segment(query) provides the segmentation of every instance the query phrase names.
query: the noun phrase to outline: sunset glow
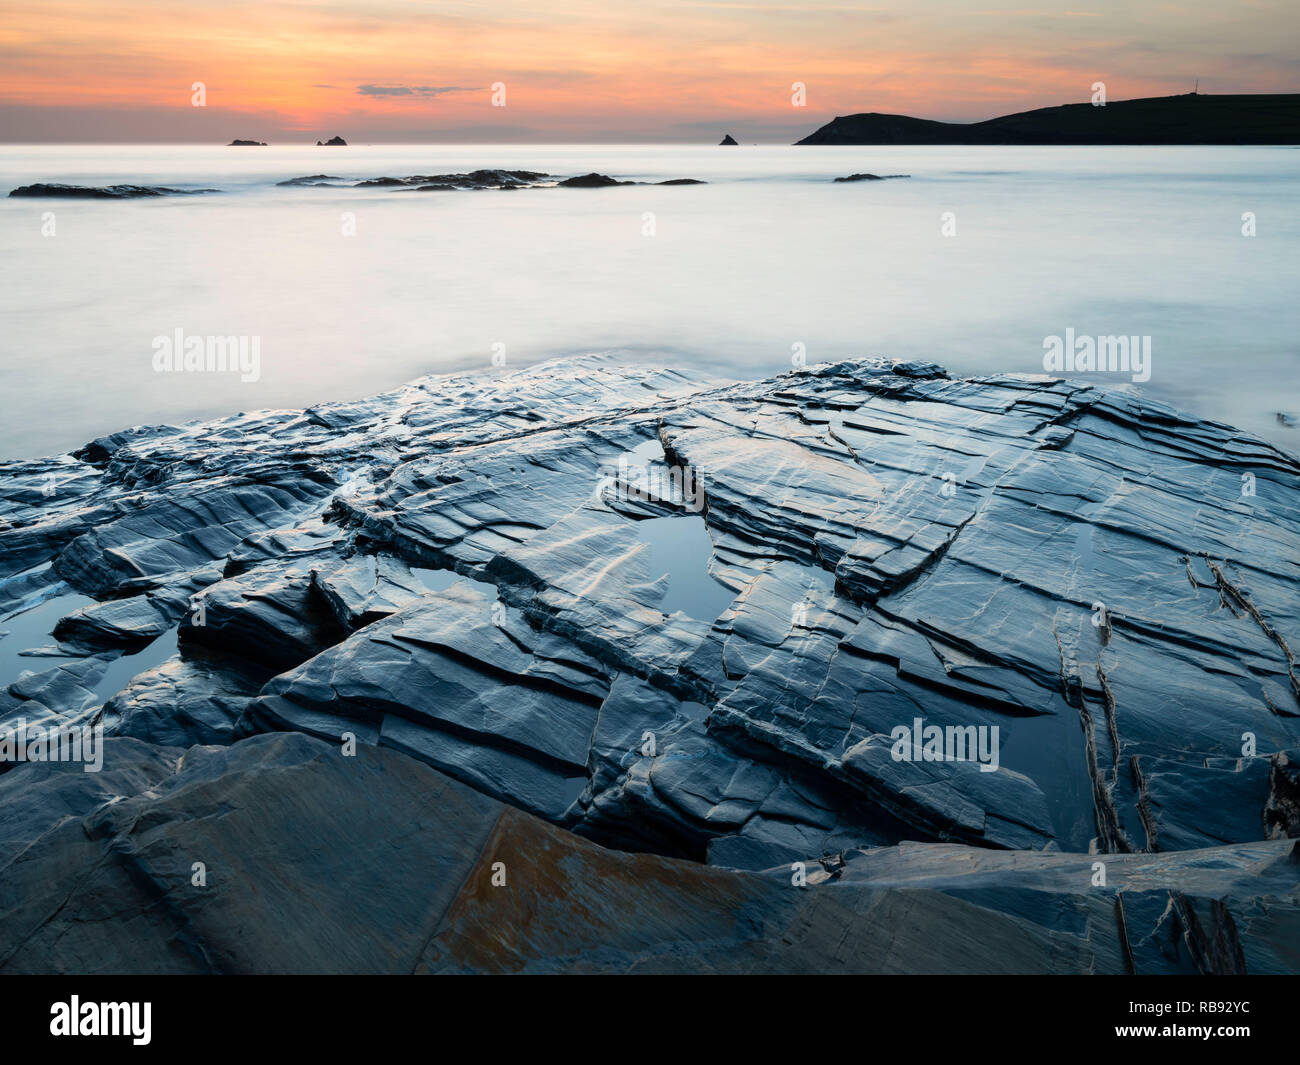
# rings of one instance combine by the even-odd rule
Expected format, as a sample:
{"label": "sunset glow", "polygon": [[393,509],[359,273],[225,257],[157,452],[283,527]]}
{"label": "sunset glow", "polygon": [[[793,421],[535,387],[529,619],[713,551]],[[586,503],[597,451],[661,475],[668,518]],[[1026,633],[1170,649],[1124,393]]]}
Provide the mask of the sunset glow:
{"label": "sunset glow", "polygon": [[[711,141],[730,129],[745,141],[788,142],[837,114],[877,110],[950,120],[976,120],[1018,110],[1085,100],[1092,81],[1106,81],[1111,99],[1187,92],[1199,77],[1202,93],[1294,91],[1300,42],[1278,34],[1291,0],[1268,0],[1230,7],[1204,0],[1134,12],[1124,2],[1050,4],[998,10],[976,0],[925,0],[921,3],[665,2],[618,4],[565,0],[557,4],[342,0],[338,2],[147,2],[125,15],[120,4],[91,0],[27,0],[8,4],[0,33],[0,139],[8,141],[215,141],[240,136],[285,143],[338,134],[360,141]],[[791,106],[791,85],[807,85],[807,107]],[[206,107],[191,107],[191,85],[206,86]],[[494,83],[506,84],[507,106],[492,106]]]}

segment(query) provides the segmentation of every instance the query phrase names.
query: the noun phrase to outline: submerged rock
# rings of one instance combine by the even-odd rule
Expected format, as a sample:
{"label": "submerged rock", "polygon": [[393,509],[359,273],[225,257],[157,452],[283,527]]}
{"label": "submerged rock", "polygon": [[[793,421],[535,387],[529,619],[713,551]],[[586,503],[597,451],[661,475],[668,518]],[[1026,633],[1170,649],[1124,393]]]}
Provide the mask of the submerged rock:
{"label": "submerged rock", "polygon": [[[531,847],[602,870],[572,901],[614,918],[643,904],[636,878],[671,876],[696,909],[719,888],[717,920],[743,897],[777,921],[804,921],[789,866],[801,861],[849,907],[834,918],[864,950],[873,942],[863,906],[922,906],[926,922],[968,922],[1004,944],[1001,964],[1026,971],[1284,970],[1281,937],[1294,935],[1295,877],[1279,888],[1299,823],[1300,459],[1260,440],[1128,393],[1034,375],[953,379],[936,364],[850,361],[738,384],[591,356],[496,375],[432,377],[365,400],[114,433],[62,458],[0,464],[0,600],[12,612],[72,590],[95,599],[49,621],[61,646],[32,652],[26,674],[0,679],[0,730],[20,718],[102,722],[134,788],[106,782],[150,814],[164,849],[207,815],[165,805],[189,763],[211,767],[211,802],[233,787],[275,791],[277,758],[302,761],[294,787],[319,796],[279,830],[271,813],[245,815],[259,856],[352,810],[366,839],[388,838],[428,788]],[[462,908],[413,966],[487,970],[593,964],[598,949],[541,929],[497,955]],[[370,951],[282,955],[221,923],[200,936],[234,937],[254,967],[385,968],[405,909],[384,894]],[[728,950],[669,956],[653,937],[611,932],[602,919],[593,935],[620,944],[600,965],[727,966]],[[448,864],[412,867],[410,877],[464,891],[478,848],[445,827],[430,839]],[[315,884],[326,856],[290,847],[264,867],[283,884]],[[764,935],[726,941],[756,966],[810,965]],[[15,956],[34,969],[66,962],[56,921]],[[70,829],[51,846],[89,857],[118,831],[86,807],[102,835]],[[991,963],[984,953],[907,954],[880,963],[904,969]],[[132,674],[126,651],[177,630],[174,654]],[[58,820],[35,789],[25,815],[33,826]],[[542,867],[519,857],[520,906]],[[15,800],[44,768],[4,774]],[[1112,888],[1090,889],[1090,862],[1105,859]],[[401,793],[390,797],[369,775],[381,764]],[[1271,918],[1231,900],[1268,896]],[[902,869],[919,891],[878,883]],[[338,755],[346,736],[360,746],[357,761]],[[163,751],[234,742],[228,751]],[[574,924],[563,902],[546,919]],[[274,743],[265,732],[312,734]]]}

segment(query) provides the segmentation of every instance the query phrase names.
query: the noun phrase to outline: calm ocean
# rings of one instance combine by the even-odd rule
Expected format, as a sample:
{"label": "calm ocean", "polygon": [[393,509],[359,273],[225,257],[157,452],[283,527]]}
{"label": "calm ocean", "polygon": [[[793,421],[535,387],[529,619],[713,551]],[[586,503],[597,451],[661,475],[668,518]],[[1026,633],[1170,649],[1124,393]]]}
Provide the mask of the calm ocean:
{"label": "calm ocean", "polygon": [[[801,351],[809,364],[872,354],[937,361],[956,373],[1042,372],[1045,338],[1066,335],[1151,337],[1150,379],[1134,387],[1200,415],[1235,424],[1300,452],[1300,432],[1276,417],[1300,412],[1300,151],[1289,148],[457,146],[269,147],[0,145],[0,195],[31,182],[158,184],[222,190],[216,195],[133,202],[0,198],[0,396],[0,457],[56,453],[121,427],[363,396],[433,371],[490,369],[494,352],[510,367],[575,352],[620,349],[633,358],[746,378],[781,373]],[[483,167],[525,169],[566,176],[595,171],[625,179],[700,178],[702,186],[442,192],[276,187],[278,180],[319,173],[352,179],[465,171]],[[155,373],[153,339],[186,334],[258,337],[259,376]],[[912,175],[905,180],[835,184],[833,177],[862,172]],[[1094,379],[1127,384],[1133,374],[1107,373]]]}

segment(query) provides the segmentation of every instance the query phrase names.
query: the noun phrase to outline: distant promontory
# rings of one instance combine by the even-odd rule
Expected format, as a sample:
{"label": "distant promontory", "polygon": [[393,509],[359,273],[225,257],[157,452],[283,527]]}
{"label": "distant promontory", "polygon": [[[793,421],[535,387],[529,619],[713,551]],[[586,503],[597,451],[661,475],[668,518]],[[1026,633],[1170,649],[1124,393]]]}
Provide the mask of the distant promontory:
{"label": "distant promontory", "polygon": [[1110,102],[1102,106],[1082,103],[1033,110],[974,123],[953,123],[871,112],[839,117],[796,143],[800,145],[905,145],[928,144],[1047,145],[1300,144],[1300,94],[1203,95],[1193,94]]}

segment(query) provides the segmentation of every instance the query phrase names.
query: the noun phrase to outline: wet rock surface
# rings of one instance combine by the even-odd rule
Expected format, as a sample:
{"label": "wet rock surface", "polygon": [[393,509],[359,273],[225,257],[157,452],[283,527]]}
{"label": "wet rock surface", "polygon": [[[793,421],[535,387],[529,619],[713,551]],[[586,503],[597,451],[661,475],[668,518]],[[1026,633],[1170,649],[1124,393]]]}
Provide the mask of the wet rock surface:
{"label": "wet rock surface", "polygon": [[851,851],[809,866],[805,888],[793,886],[788,868],[743,872],[656,856],[610,851],[473,790],[391,749],[363,746],[349,759],[336,746],[294,733],[184,749],[110,738],[103,772],[94,776],[69,765],[30,765],[0,778],[0,836],[6,844],[0,882],[0,971],[8,973],[651,973],[1026,973],[1275,973],[1292,971],[1300,921],[1295,840],[1274,840],[1188,853],[1115,856],[1110,862],[1108,886],[1094,889],[1090,855],[982,851],[940,843]]}
{"label": "wet rock surface", "polygon": [[[229,924],[242,901],[181,901],[189,872],[149,874],[164,907],[214,907],[198,948],[139,953],[143,968],[392,968],[471,970],[816,968],[927,971],[960,965],[953,949],[877,941],[866,912],[923,913],[922,929],[972,921],[1003,950],[1001,967],[1019,971],[1294,971],[1282,945],[1295,931],[1300,741],[1300,460],[1255,438],[1123,392],[1030,376],[953,380],[938,365],[848,361],[739,385],[593,355],[499,375],[429,377],[372,399],[113,433],[67,456],[0,465],[0,650],[21,651],[0,695],[0,731],[21,722],[101,723],[111,738],[100,775],[57,764],[11,766],[0,783],[47,846],[0,875],[5,912],[20,913],[26,876],[69,876],[102,904],[87,863],[124,833],[130,803],[177,862],[196,812],[168,805],[194,771],[219,807],[224,787],[275,798],[281,758],[306,794],[297,829],[320,836],[349,802],[379,840],[399,833],[443,851],[447,898],[367,899],[375,953],[318,945],[257,944]],[[331,859],[376,876],[374,852],[267,857],[295,828],[252,807],[231,839],[207,838],[239,877],[299,879],[308,895]],[[0,966],[26,970],[79,966],[57,924],[78,919],[80,903],[0,950]],[[519,895],[495,895],[476,878],[481,845],[460,837],[478,817],[493,840],[513,839]],[[556,926],[487,946],[485,898],[548,906]],[[733,905],[755,915],[756,929],[683,953],[663,944],[703,933]],[[600,911],[611,948],[562,942],[568,904]],[[617,914],[684,900],[647,938],[610,931]],[[418,820],[405,805],[424,789],[477,813],[448,829],[432,797]],[[575,895],[556,880],[568,860],[604,869]],[[389,941],[417,903],[422,909],[418,950]],[[807,931],[807,952],[778,940],[791,921]],[[96,788],[136,797],[100,811]],[[794,862],[809,863],[807,890],[790,886]],[[57,827],[71,808],[95,831]],[[1107,862],[1110,888],[1091,884],[1095,860]],[[1232,900],[1268,896],[1270,917]]]}

